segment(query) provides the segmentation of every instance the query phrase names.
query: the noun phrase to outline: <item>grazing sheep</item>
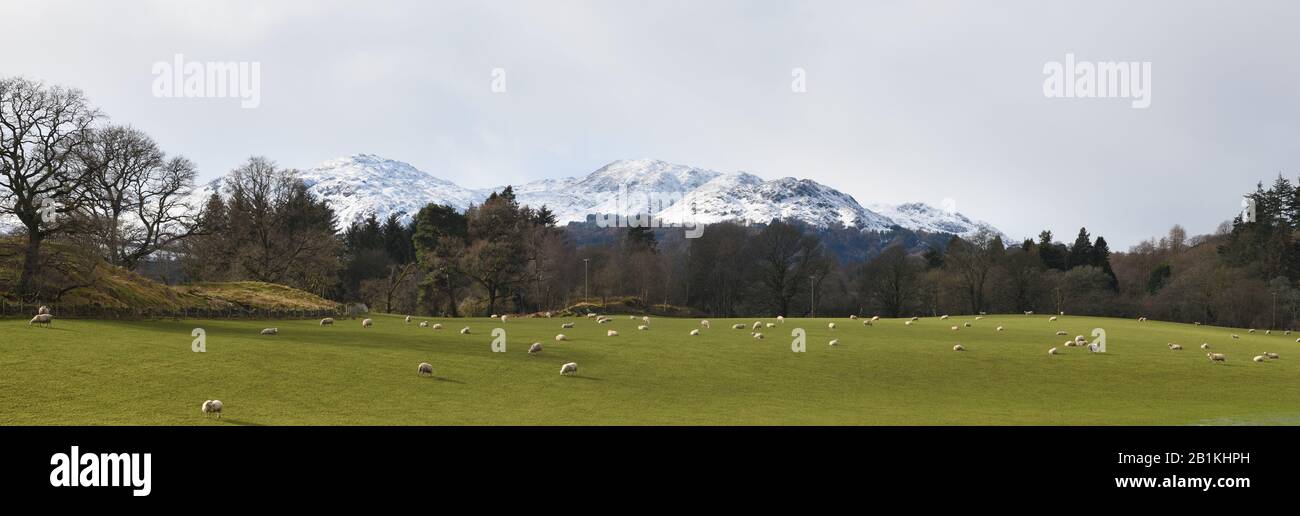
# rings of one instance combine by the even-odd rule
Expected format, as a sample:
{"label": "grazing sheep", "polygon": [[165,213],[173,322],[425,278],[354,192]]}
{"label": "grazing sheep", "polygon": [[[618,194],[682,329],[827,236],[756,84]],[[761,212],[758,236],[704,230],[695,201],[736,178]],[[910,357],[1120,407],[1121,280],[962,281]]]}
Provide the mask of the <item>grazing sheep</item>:
{"label": "grazing sheep", "polygon": [[783,323],[785,318],[783,316],[779,315],[776,318],[778,322],[779,323]]}
{"label": "grazing sheep", "polygon": [[907,320],[909,321],[905,321],[905,325],[910,326],[915,322],[911,320]]}
{"label": "grazing sheep", "polygon": [[1051,355],[1057,355],[1059,350],[1055,347],[1048,349],[1048,354]]}
{"label": "grazing sheep", "polygon": [[1248,332],[1249,334],[1253,334],[1256,333],[1256,330],[1254,329],[1249,329]]}
{"label": "grazing sheep", "polygon": [[567,336],[563,334],[558,334],[554,337],[556,341],[563,341],[567,340]]}
{"label": "grazing sheep", "polygon": [[1208,350],[1212,348],[1211,347],[1208,343],[1203,343],[1200,347],[1200,349],[1204,350]]}
{"label": "grazing sheep", "polygon": [[629,320],[635,320],[635,316],[633,315],[629,315]]}
{"label": "grazing sheep", "polygon": [[979,316],[975,317],[975,320],[978,321],[983,319],[983,316]]}
{"label": "grazing sheep", "polygon": [[838,339],[834,339],[829,342],[830,347],[831,346],[837,346],[839,343]]}
{"label": "grazing sheep", "polygon": [[46,315],[51,313],[49,308],[46,306],[42,306],[38,308],[38,315]]}
{"label": "grazing sheep", "polygon": [[369,318],[365,318],[361,323],[363,328],[370,327],[373,325],[373,320]]}
{"label": "grazing sheep", "polygon": [[501,315],[499,319],[500,321],[500,322],[504,323],[507,321],[508,317],[508,315]]}
{"label": "grazing sheep", "polygon": [[693,329],[688,333],[692,336],[698,336],[700,333],[698,329]]}
{"label": "grazing sheep", "polygon": [[1060,311],[1059,314],[1060,315],[1062,316],[1065,315],[1064,311]]}
{"label": "grazing sheep", "polygon": [[770,323],[770,322],[765,324],[765,327],[769,328],[773,328],[777,325],[774,323]]}
{"label": "grazing sheep", "polygon": [[1075,335],[1077,336],[1073,339],[1075,343],[1081,345],[1087,342],[1087,340],[1081,335]]}
{"label": "grazing sheep", "polygon": [[738,329],[736,330],[744,329],[746,328],[746,324],[738,323],[733,325],[733,329]]}
{"label": "grazing sheep", "polygon": [[433,366],[427,362],[423,362],[418,365],[417,371],[419,376],[433,376]]}
{"label": "grazing sheep", "polygon": [[1278,354],[1277,353],[1269,352],[1265,352],[1264,355],[1265,356],[1270,359],[1278,359],[1280,358]]}
{"label": "grazing sheep", "polygon": [[319,325],[322,326],[331,326],[333,325],[335,321],[333,318],[328,318],[328,317],[320,320]]}
{"label": "grazing sheep", "polygon": [[427,328],[429,325],[428,321],[423,321],[419,323],[419,327],[422,328]]}
{"label": "grazing sheep", "polygon": [[410,324],[412,320],[412,317],[408,315],[406,317],[405,315],[404,322],[406,324]]}
{"label": "grazing sheep", "polygon": [[577,364],[573,362],[562,364],[560,372],[561,375],[565,375],[576,374],[578,371]]}
{"label": "grazing sheep", "polygon": [[648,316],[643,316],[642,319],[643,324],[648,325],[650,324],[650,317]]}
{"label": "grazing sheep", "polygon": [[751,329],[755,329],[754,330],[758,329],[762,327],[762,323],[761,321],[757,321],[755,322],[754,322]]}
{"label": "grazing sheep", "polygon": [[1219,353],[1207,353],[1207,357],[1213,362],[1226,363],[1226,355]]}
{"label": "grazing sheep", "polygon": [[640,331],[644,331],[649,329],[649,326],[644,325],[640,325],[636,328]]}
{"label": "grazing sheep", "polygon": [[1265,333],[1265,335],[1271,335],[1271,330],[1266,330]]}
{"label": "grazing sheep", "polygon": [[764,339],[764,335],[761,333],[757,333],[757,332],[753,334],[753,338],[759,340],[760,340]]}
{"label": "grazing sheep", "polygon": [[260,334],[263,335],[277,335],[278,333],[278,328],[264,328],[266,329],[261,330]]}
{"label": "grazing sheep", "polygon": [[561,324],[562,329],[567,329],[574,328],[575,324],[576,323],[570,322],[566,323]]}
{"label": "grazing sheep", "polygon": [[913,322],[919,321],[919,317],[915,316],[914,316],[909,320]]}
{"label": "grazing sheep", "polygon": [[1147,320],[1147,318],[1145,317],[1139,317],[1138,321],[1141,322],[1146,322]]}
{"label": "grazing sheep", "polygon": [[1178,351],[1183,349],[1181,345],[1173,343],[1168,343],[1167,345],[1170,350],[1173,351]]}
{"label": "grazing sheep", "polygon": [[703,320],[699,323],[702,327],[707,329],[711,327],[710,321],[706,320]]}
{"label": "grazing sheep", "polygon": [[590,313],[590,312],[586,314],[587,319],[588,318],[592,318],[596,317],[596,314],[594,313]]}
{"label": "grazing sheep", "polygon": [[962,325],[967,328],[973,327],[972,326],[972,324],[970,322],[966,322]]}
{"label": "grazing sheep", "polygon": [[530,355],[534,355],[541,352],[543,349],[541,342],[534,342],[529,348],[527,352]]}
{"label": "grazing sheep", "polygon": [[465,327],[461,329],[459,333],[463,335],[467,335],[471,333],[471,331],[469,327]]}
{"label": "grazing sheep", "polygon": [[1286,330],[1283,334],[1289,336],[1291,334],[1291,330]]}
{"label": "grazing sheep", "polygon": [[608,330],[607,332],[607,336],[610,337],[614,337],[619,335],[617,331],[613,330]]}
{"label": "grazing sheep", "polygon": [[1268,359],[1263,355],[1260,355],[1253,357],[1252,361],[1259,363],[1265,362]]}
{"label": "grazing sheep", "polygon": [[38,314],[32,318],[29,322],[29,326],[37,324],[42,324],[48,326],[52,324],[52,315],[48,314]]}
{"label": "grazing sheep", "polygon": [[1031,315],[1035,312],[1031,311],[1023,311],[1024,315],[1029,316],[1027,315]]}
{"label": "grazing sheep", "polygon": [[436,323],[431,326],[431,329],[436,330],[440,330],[444,327],[439,323]]}
{"label": "grazing sheep", "polygon": [[597,319],[597,324],[604,324],[612,322],[612,319],[606,318],[601,318]]}
{"label": "grazing sheep", "polygon": [[1049,322],[1054,322],[1058,320],[1058,317],[1054,316],[1053,316],[1049,318]]}
{"label": "grazing sheep", "polygon": [[947,314],[940,316],[940,320],[945,320],[949,319],[949,315],[945,315]]}
{"label": "grazing sheep", "polygon": [[[1234,333],[1235,334],[1231,334],[1231,338],[1234,339],[1238,339],[1240,338],[1239,335]],[[1297,341],[1300,342],[1300,340]]]}
{"label": "grazing sheep", "polygon": [[1068,334],[1066,331],[1062,330],[1056,332],[1056,335],[1061,336],[1063,336]]}
{"label": "grazing sheep", "polygon": [[959,327],[957,326],[952,326],[951,329],[951,331],[958,331],[959,329]]}
{"label": "grazing sheep", "polygon": [[552,312],[548,311],[544,313],[544,317],[547,318],[551,318],[552,316]]}
{"label": "grazing sheep", "polygon": [[1198,326],[1202,325],[1202,323],[1198,321],[1194,321],[1193,325]]}
{"label": "grazing sheep", "polygon": [[965,351],[965,349],[962,345],[958,344],[958,345],[953,346],[953,351],[962,352],[960,351]]}
{"label": "grazing sheep", "polygon": [[201,409],[205,416],[204,417],[215,414],[219,420],[220,419],[223,407],[221,400],[207,400],[202,405]]}
{"label": "grazing sheep", "polygon": [[495,319],[499,318],[497,314],[492,314],[491,313],[490,318]]}
{"label": "grazing sheep", "polygon": [[1072,340],[1068,340],[1063,343],[1064,348],[1065,347],[1074,347],[1079,344],[1077,344]]}
{"label": "grazing sheep", "polygon": [[851,314],[849,317],[850,320],[855,320],[858,318],[857,315]]}
{"label": "grazing sheep", "polygon": [[836,328],[836,324],[834,322],[830,322],[829,324],[828,322],[828,329],[833,330]]}
{"label": "grazing sheep", "polygon": [[1091,343],[1087,345],[1088,350],[1093,353],[1097,353],[1101,351],[1098,344],[1096,343]]}
{"label": "grazing sheep", "polygon": [[877,321],[881,318],[878,316],[874,316],[870,319],[873,321]]}
{"label": "grazing sheep", "polygon": [[868,320],[863,320],[863,325],[866,326],[873,326],[873,323],[874,319],[866,319]]}

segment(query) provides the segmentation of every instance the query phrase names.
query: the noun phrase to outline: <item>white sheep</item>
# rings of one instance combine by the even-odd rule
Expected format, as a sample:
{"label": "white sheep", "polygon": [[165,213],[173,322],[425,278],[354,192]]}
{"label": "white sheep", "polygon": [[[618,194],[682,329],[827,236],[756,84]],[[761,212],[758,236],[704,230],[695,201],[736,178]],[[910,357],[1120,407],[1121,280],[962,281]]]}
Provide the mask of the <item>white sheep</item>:
{"label": "white sheep", "polygon": [[544,317],[547,318],[552,318],[552,312],[548,311],[544,313]]}
{"label": "white sheep", "polygon": [[1267,358],[1272,359],[1278,359],[1280,358],[1278,354],[1277,353],[1269,352],[1265,352],[1264,354]]}
{"label": "white sheep", "polygon": [[733,329],[741,330],[746,328],[746,325],[742,323],[738,323],[733,325]]}
{"label": "white sheep", "polygon": [[919,321],[919,317],[915,316],[914,316],[909,320],[914,322]]}
{"label": "white sheep", "polygon": [[696,336],[700,335],[700,333],[698,329],[693,329],[688,333],[692,336]]}
{"label": "white sheep", "polygon": [[48,326],[52,324],[52,314],[38,314],[32,318],[29,322],[29,326],[39,324]]}
{"label": "white sheep", "polygon": [[1204,350],[1208,350],[1212,348],[1211,347],[1208,343],[1203,343],[1200,347],[1200,349]]}
{"label": "white sheep", "polygon": [[436,330],[440,330],[443,328],[442,324],[438,323],[436,323],[431,326],[431,329]]}
{"label": "white sheep", "polygon": [[1031,311],[1023,311],[1024,315],[1029,316],[1027,315],[1031,315],[1035,312]]}
{"label": "white sheep", "polygon": [[491,313],[490,318],[495,319],[497,319],[499,316],[496,314],[492,314]]}
{"label": "white sheep", "polygon": [[1049,318],[1049,322],[1055,322],[1059,319],[1058,318],[1057,316],[1053,316]]}
{"label": "white sheep", "polygon": [[1249,329],[1248,332],[1249,334],[1253,334],[1256,333],[1256,330],[1254,329]]}
{"label": "white sheep", "polygon": [[913,325],[914,321],[910,320],[906,321],[905,320],[905,325],[909,326]]}
{"label": "white sheep", "polygon": [[1147,320],[1147,318],[1145,317],[1139,317],[1138,321],[1141,322],[1146,322]]}
{"label": "white sheep", "polygon": [[878,315],[876,316],[874,316],[870,319],[873,321],[877,321],[881,318]]}
{"label": "white sheep", "polygon": [[829,330],[833,330],[836,328],[836,324],[834,322],[830,322],[829,324],[828,322],[828,328]]}
{"label": "white sheep", "polygon": [[638,325],[637,329],[640,331],[644,331],[649,329],[649,326],[645,325]]}
{"label": "white sheep", "polygon": [[949,319],[949,315],[945,315],[947,314],[940,316],[940,320],[945,320]]}
{"label": "white sheep", "polygon": [[1087,342],[1087,340],[1081,335],[1077,335],[1074,339],[1075,342],[1081,344]]}
{"label": "white sheep", "polygon": [[405,324],[410,324],[412,320],[412,318],[410,315],[406,315],[408,316],[405,316],[404,321]]}
{"label": "white sheep", "polygon": [[983,316],[979,316],[975,317],[975,320],[978,321],[983,319]]}
{"label": "white sheep", "polygon": [[838,339],[834,339],[829,342],[830,347],[831,346],[837,346],[839,343]]}
{"label": "white sheep", "polygon": [[418,365],[417,370],[419,376],[433,376],[433,366],[427,362],[423,362]]}
{"label": "white sheep", "polygon": [[1090,352],[1095,353],[1096,353],[1100,352],[1100,348],[1098,343],[1091,343],[1087,344],[1087,346]]}
{"label": "white sheep", "polygon": [[1168,343],[1167,345],[1170,350],[1173,351],[1178,351],[1183,349],[1181,345],[1179,344],[1172,343]]}
{"label": "white sheep", "polygon": [[575,324],[576,323],[570,322],[566,323],[561,324],[562,329],[567,329],[574,328]]}
{"label": "white sheep", "polygon": [[753,338],[760,340],[764,339],[764,335],[761,333],[757,333],[757,332],[753,334]]}
{"label": "white sheep", "polygon": [[1055,347],[1048,349],[1048,354],[1051,355],[1057,355],[1059,350]]}
{"label": "white sheep", "polygon": [[857,315],[853,314],[852,313],[849,317],[850,320],[855,320],[858,318]]}
{"label": "white sheep", "polygon": [[618,331],[612,330],[608,330],[607,333],[607,337],[614,337],[619,335]]}
{"label": "white sheep", "polygon": [[319,325],[323,327],[324,326],[331,326],[333,325],[335,321],[333,318],[328,318],[328,317],[320,320]]}
{"label": "white sheep", "polygon": [[785,319],[783,316],[779,315],[776,318],[778,322],[779,323],[783,323]]}
{"label": "white sheep", "polygon": [[[1239,335],[1234,333],[1235,334],[1231,334],[1231,338],[1234,339],[1238,339],[1240,338]],[[1297,341],[1300,342],[1300,340]]]}
{"label": "white sheep", "polygon": [[962,325],[967,328],[968,328],[972,327],[972,323],[968,322],[966,322]]}
{"label": "white sheep", "polygon": [[277,335],[278,333],[278,328],[264,328],[266,329],[261,330],[260,334],[263,335]]}
{"label": "white sheep", "polygon": [[465,327],[461,329],[459,333],[463,335],[467,335],[471,333],[471,331],[469,327]]}
{"label": "white sheep", "polygon": [[1265,333],[1265,335],[1271,335],[1271,330],[1266,330]]}
{"label": "white sheep", "polygon": [[597,321],[598,324],[604,324],[612,322],[612,319],[606,318],[598,318]]}
{"label": "white sheep", "polygon": [[373,326],[373,320],[369,318],[365,318],[361,323],[363,328],[369,327]]}
{"label": "white sheep", "polygon": [[508,317],[508,315],[504,315],[504,314],[500,316],[500,322],[504,323],[507,322]]}
{"label": "white sheep", "polygon": [[706,320],[703,320],[699,323],[702,327],[707,329],[710,328],[710,321]]}
{"label": "white sheep", "polygon": [[649,325],[650,323],[650,317],[648,316],[644,316],[643,315],[642,320],[645,325]]}
{"label": "white sheep", "polygon": [[755,329],[754,330],[758,329],[762,327],[762,323],[761,321],[757,321],[755,322],[754,322],[751,329]]}
{"label": "white sheep", "polygon": [[1207,353],[1207,357],[1213,362],[1226,363],[1226,355],[1219,353]]}
{"label": "white sheep", "polygon": [[953,350],[958,352],[965,351],[965,349],[962,345],[958,344],[959,345],[954,345]]}
{"label": "white sheep", "polygon": [[560,372],[561,375],[577,374],[578,370],[577,364],[573,362],[569,362],[562,365]]}
{"label": "white sheep", "polygon": [[219,420],[222,413],[223,405],[220,400],[207,400],[202,405],[201,409],[205,416],[204,417],[215,414]]}
{"label": "white sheep", "polygon": [[587,319],[588,318],[592,318],[596,317],[596,314],[594,313],[590,313],[590,312],[586,314]]}
{"label": "white sheep", "polygon": [[996,331],[1000,332],[1005,330],[1003,326],[998,326],[997,328],[996,326]]}
{"label": "white sheep", "polygon": [[423,321],[419,323],[419,327],[421,328],[425,328],[429,327],[429,322],[427,321]]}
{"label": "white sheep", "polygon": [[1253,361],[1256,362],[1261,363],[1266,361],[1268,359],[1263,355],[1260,355],[1253,357]]}
{"label": "white sheep", "polygon": [[866,326],[873,326],[873,319],[865,319],[867,320],[863,320],[863,325]]}
{"label": "white sheep", "polygon": [[563,341],[567,340],[567,336],[564,334],[558,334],[554,337],[556,341]]}
{"label": "white sheep", "polygon": [[959,326],[951,326],[951,331],[957,331],[959,330]]}
{"label": "white sheep", "polygon": [[633,315],[629,315],[629,320],[635,320],[635,316]]}
{"label": "white sheep", "polygon": [[543,349],[541,342],[534,342],[529,348],[527,352],[530,355],[534,355],[541,352]]}
{"label": "white sheep", "polygon": [[42,306],[38,308],[38,315],[46,315],[51,313],[49,308],[46,306]]}
{"label": "white sheep", "polygon": [[1061,336],[1063,336],[1069,334],[1065,331],[1061,330],[1056,332],[1056,335]]}

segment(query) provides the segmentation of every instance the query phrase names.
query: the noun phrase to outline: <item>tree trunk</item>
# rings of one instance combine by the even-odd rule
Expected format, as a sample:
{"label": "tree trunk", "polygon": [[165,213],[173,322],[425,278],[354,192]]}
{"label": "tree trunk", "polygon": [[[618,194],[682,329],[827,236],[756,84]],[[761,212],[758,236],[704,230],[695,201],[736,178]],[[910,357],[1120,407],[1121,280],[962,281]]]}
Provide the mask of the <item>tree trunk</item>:
{"label": "tree trunk", "polygon": [[21,299],[25,299],[33,297],[35,293],[33,286],[35,279],[39,272],[40,264],[40,250],[44,237],[38,230],[34,230],[29,228],[27,244],[23,268],[17,290]]}

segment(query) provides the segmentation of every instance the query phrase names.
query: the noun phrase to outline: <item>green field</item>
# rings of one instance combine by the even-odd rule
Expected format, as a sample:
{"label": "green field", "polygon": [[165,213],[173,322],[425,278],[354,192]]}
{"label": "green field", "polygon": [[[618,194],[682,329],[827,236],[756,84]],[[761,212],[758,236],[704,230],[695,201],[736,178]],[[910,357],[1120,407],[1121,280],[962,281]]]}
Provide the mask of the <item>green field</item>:
{"label": "green field", "polygon": [[[789,319],[758,340],[730,324],[757,320],[718,319],[698,337],[687,336],[699,320],[654,318],[646,332],[624,314],[601,326],[589,319],[426,319],[446,326],[441,331],[404,324],[400,317],[377,316],[372,329],[342,318],[335,327],[319,327],[315,321],[114,321],[56,320],[53,328],[35,328],[20,320],[0,320],[0,425],[289,425],[640,424],[1093,425],[1300,424],[1300,363],[1295,336],[1248,334],[1243,330],[1155,322],[1066,316],[1053,323],[1044,316],[926,318],[909,327],[901,320],[881,320],[873,328],[848,319]],[[1062,347],[1057,330],[1087,337],[1098,326],[1107,332],[1107,354]],[[225,404],[223,419],[205,419],[198,409],[204,400],[216,398]],[[491,329],[506,328],[508,352],[491,352]],[[1212,364],[1198,347],[1203,341],[1229,356],[1227,364]],[[807,352],[791,352],[791,329],[807,330]],[[207,330],[206,353],[191,352],[192,328]],[[424,360],[435,365],[434,378],[417,376],[416,365]],[[1255,364],[1250,358],[1268,350],[1281,354],[1281,359]],[[560,364],[578,362],[577,376],[559,376]],[[540,356],[528,356],[527,346],[539,340],[546,349]],[[278,326],[278,336],[259,336],[260,328]],[[1184,351],[1169,351],[1166,342],[1182,343]],[[1045,352],[1055,345],[1064,353],[1054,357]],[[577,321],[574,329],[559,329],[565,321]],[[971,320],[972,328],[949,329]],[[561,331],[571,340],[553,341]],[[957,342],[968,350],[954,353]],[[473,334],[457,334],[466,325]]]}

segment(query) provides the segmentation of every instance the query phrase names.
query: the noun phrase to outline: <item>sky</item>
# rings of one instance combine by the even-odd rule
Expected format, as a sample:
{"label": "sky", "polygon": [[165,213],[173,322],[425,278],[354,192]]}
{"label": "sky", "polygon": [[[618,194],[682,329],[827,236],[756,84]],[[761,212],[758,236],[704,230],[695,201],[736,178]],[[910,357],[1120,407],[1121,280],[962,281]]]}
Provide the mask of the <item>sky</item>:
{"label": "sky", "polygon": [[[216,178],[256,154],[296,169],[359,152],[405,161],[439,177],[472,188],[586,174],[615,159],[652,158],[725,172],[742,170],[770,179],[787,176],[812,179],[851,194],[863,205],[920,201],[940,207],[946,199],[971,218],[988,221],[1016,240],[1050,229],[1066,243],[1084,226],[1119,251],[1181,223],[1192,234],[1209,233],[1240,210],[1241,197],[1259,181],[1300,175],[1300,2],[1094,1],[592,1],[122,1],[0,0],[6,50],[0,53],[0,77],[21,76],[82,89],[112,122],[144,129],[170,154],[183,154],[198,163],[201,179]],[[1065,63],[1069,53],[1080,63],[1148,63],[1148,108],[1136,109],[1132,98],[1049,98],[1045,91],[1048,63]],[[238,98],[157,97],[156,63],[171,63],[178,53],[185,62],[246,62],[258,67],[257,107],[245,108]]]}

